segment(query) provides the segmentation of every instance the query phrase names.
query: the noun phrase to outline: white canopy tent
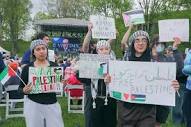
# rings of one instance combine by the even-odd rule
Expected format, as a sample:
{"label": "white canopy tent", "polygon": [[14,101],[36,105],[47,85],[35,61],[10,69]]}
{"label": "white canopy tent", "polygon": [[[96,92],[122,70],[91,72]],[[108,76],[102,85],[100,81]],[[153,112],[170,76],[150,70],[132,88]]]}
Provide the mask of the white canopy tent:
{"label": "white canopy tent", "polygon": [[5,54],[10,54],[10,51],[6,50],[0,46],[0,52],[5,52]]}

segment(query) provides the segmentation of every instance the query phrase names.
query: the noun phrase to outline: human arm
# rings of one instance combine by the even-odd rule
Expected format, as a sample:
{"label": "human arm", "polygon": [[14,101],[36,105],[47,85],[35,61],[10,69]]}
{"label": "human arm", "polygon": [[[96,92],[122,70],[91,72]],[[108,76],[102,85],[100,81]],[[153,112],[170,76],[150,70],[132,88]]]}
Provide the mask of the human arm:
{"label": "human arm", "polygon": [[83,42],[82,49],[84,53],[88,53],[89,49],[89,44],[91,39],[92,33],[93,24],[90,22],[88,24],[88,31],[85,37]]}

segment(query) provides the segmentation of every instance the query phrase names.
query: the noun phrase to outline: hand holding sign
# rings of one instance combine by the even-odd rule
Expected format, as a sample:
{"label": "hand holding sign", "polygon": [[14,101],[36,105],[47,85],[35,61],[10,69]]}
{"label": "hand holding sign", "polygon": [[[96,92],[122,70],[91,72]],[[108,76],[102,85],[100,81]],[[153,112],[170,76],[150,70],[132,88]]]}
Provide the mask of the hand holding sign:
{"label": "hand holding sign", "polygon": [[181,43],[181,39],[179,37],[175,37],[174,36],[173,41],[174,39],[173,48],[178,48],[178,45],[182,44]]}
{"label": "hand holding sign", "polygon": [[23,89],[23,93],[28,94],[32,91],[33,85],[32,87],[32,83],[29,83],[26,85],[25,86]]}
{"label": "hand holding sign", "polygon": [[108,74],[106,74],[104,78],[104,82],[107,84],[109,84],[111,81],[111,76]]}
{"label": "hand holding sign", "polygon": [[178,91],[180,87],[179,82],[177,80],[173,80],[171,83],[173,84],[171,84],[175,91]]}

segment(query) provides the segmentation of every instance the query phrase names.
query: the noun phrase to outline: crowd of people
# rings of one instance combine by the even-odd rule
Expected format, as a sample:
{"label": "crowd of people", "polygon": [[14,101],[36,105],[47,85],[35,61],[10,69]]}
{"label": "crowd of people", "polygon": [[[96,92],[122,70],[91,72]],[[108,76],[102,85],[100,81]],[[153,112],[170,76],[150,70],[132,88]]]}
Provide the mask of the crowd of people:
{"label": "crowd of people", "polygon": [[[180,96],[176,95],[176,107],[171,107],[154,105],[144,104],[135,104],[116,100],[110,97],[108,92],[109,88],[109,84],[113,78],[108,74],[107,74],[104,79],[95,79],[79,78],[78,65],[78,58],[68,58],[56,57],[56,61],[52,62],[48,57],[48,44],[50,41],[48,34],[40,33],[31,43],[30,48],[26,51],[21,60],[17,57],[11,59],[10,57],[4,56],[0,53],[0,71],[1,73],[7,64],[18,74],[13,77],[12,76],[4,86],[5,87],[12,84],[17,84],[19,87],[17,94],[13,94],[13,97],[21,95],[28,95],[25,101],[24,110],[25,119],[27,127],[43,127],[45,123],[47,127],[64,127],[64,118],[62,118],[62,111],[56,97],[56,93],[49,93],[29,94],[32,90],[32,86],[28,79],[29,71],[29,67],[39,68],[40,67],[49,67],[62,66],[65,72],[64,75],[63,84],[83,84],[85,93],[85,109],[84,113],[85,123],[85,127],[155,127],[159,127],[167,121],[169,115],[171,113],[174,126],[180,125],[185,123],[187,127],[191,127],[191,101],[189,100],[191,95],[191,71],[190,67],[191,63],[191,50],[186,54],[182,53],[179,49],[181,42],[180,38],[174,36],[172,45],[159,42],[159,36],[155,35],[152,40],[146,31],[138,30],[131,35],[131,32],[134,26],[130,25],[127,31],[124,35],[121,42],[121,48],[124,55],[123,60],[126,61],[160,62],[176,62],[177,71],[176,74],[176,80],[171,81],[172,87],[175,91],[179,91]],[[111,39],[107,40],[99,40],[93,44],[91,42],[93,25],[89,22],[88,27],[88,31],[84,39],[81,51],[81,53],[89,53],[103,55],[110,55],[110,60],[116,60],[115,52],[111,50],[111,45],[116,41]],[[17,75],[19,75],[23,81],[22,83]]]}

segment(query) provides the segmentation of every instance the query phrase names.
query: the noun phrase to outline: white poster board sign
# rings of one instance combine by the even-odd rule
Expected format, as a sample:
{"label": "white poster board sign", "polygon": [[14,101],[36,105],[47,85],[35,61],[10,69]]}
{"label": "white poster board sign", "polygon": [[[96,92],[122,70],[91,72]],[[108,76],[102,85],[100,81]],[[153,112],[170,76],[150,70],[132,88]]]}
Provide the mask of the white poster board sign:
{"label": "white poster board sign", "polygon": [[56,92],[60,92],[62,90],[63,84],[62,86],[63,72],[63,68],[61,67],[51,67],[41,68],[29,67],[29,84],[30,82],[33,86],[32,91],[29,93],[32,94],[45,93]]}
{"label": "white poster board sign", "polygon": [[174,36],[175,37],[179,37],[181,40],[181,41],[185,42],[189,42],[189,19],[171,19],[167,20],[161,20],[158,22],[159,28],[159,41],[162,42],[166,42],[173,41]]}
{"label": "white poster board sign", "polygon": [[109,55],[105,55],[91,54],[80,54],[79,67],[79,77],[82,78],[100,79],[103,79],[104,75],[104,74],[108,73],[108,64],[110,57]]}
{"label": "white poster board sign", "polygon": [[145,22],[144,15],[144,11],[142,10],[130,10],[132,11],[127,11],[122,14],[125,26],[126,27],[130,25],[131,24],[144,24]]}
{"label": "white poster board sign", "polygon": [[54,50],[48,50],[48,60],[54,62],[55,62],[55,55]]}
{"label": "white poster board sign", "polygon": [[98,16],[94,15],[91,15],[90,17],[90,21],[93,25],[92,32],[92,38],[105,39],[116,39],[116,31],[114,18],[112,18],[96,15]]}
{"label": "white poster board sign", "polygon": [[176,79],[176,65],[175,63],[171,63],[143,62],[121,61],[110,61],[109,64],[109,72],[111,76],[111,82],[109,90],[110,90],[110,96],[116,99],[121,100],[126,102],[135,103],[149,104],[160,105],[175,106],[175,91],[172,87],[171,85],[171,81]]}

